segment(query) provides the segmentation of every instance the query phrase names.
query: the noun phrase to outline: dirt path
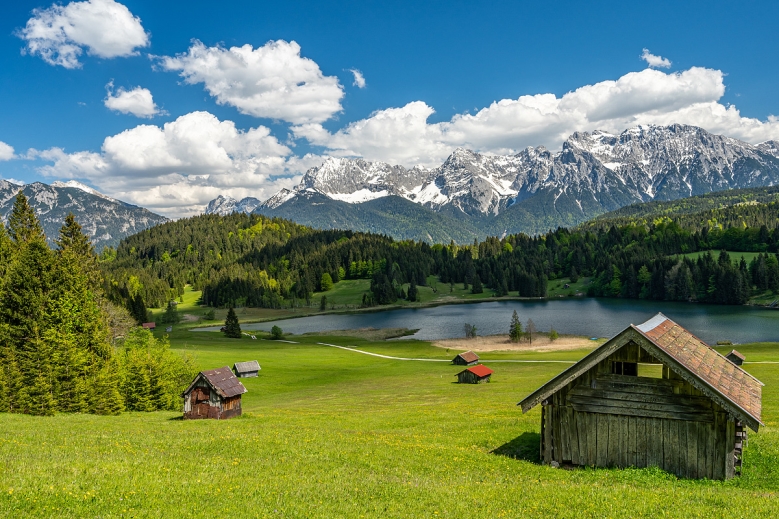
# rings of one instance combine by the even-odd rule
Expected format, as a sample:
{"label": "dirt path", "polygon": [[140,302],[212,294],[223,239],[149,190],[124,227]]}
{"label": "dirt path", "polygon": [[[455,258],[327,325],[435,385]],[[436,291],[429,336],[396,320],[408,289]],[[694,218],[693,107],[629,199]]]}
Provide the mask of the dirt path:
{"label": "dirt path", "polygon": [[585,337],[573,336],[562,336],[554,341],[550,341],[547,335],[539,334],[533,338],[532,343],[525,339],[517,343],[510,341],[508,335],[498,335],[478,337],[471,339],[460,338],[432,341],[433,346],[444,348],[456,351],[461,350],[470,350],[476,352],[505,351],[540,352],[565,351],[579,349],[592,349],[602,344],[603,340],[594,341]]}
{"label": "dirt path", "polygon": [[[412,361],[435,362],[440,362],[451,363],[451,360],[447,359],[408,358],[391,356],[370,352],[348,347],[319,342],[317,344],[336,348],[367,355],[391,360]],[[576,361],[552,360],[513,360],[509,359],[499,360],[494,360],[482,359],[483,362],[492,363],[499,362],[503,363],[507,362],[522,363],[561,363],[572,364]]]}

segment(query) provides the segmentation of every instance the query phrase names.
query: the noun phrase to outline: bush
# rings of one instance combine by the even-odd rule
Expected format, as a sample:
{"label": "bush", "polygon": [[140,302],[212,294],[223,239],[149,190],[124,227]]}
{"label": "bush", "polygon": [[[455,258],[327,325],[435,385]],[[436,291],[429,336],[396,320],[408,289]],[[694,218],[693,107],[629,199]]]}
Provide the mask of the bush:
{"label": "bush", "polygon": [[327,306],[327,297],[323,295],[321,298],[319,308],[320,311],[325,311]]}
{"label": "bush", "polygon": [[275,340],[279,340],[283,338],[283,331],[279,326],[275,325],[271,328],[271,339]]}
{"label": "bush", "polygon": [[215,318],[215,313],[214,309],[209,309],[203,316],[204,319],[207,320],[214,320]]}
{"label": "bush", "polygon": [[559,338],[559,336],[558,332],[554,329],[553,328],[550,330],[549,337],[550,341],[554,341]]}
{"label": "bush", "polygon": [[170,300],[167,305],[166,309],[161,318],[160,321],[165,324],[177,324],[180,320],[180,318],[175,305]]}
{"label": "bush", "polygon": [[466,323],[464,325],[464,333],[466,338],[474,338],[478,335],[476,335],[477,330],[476,326]]}

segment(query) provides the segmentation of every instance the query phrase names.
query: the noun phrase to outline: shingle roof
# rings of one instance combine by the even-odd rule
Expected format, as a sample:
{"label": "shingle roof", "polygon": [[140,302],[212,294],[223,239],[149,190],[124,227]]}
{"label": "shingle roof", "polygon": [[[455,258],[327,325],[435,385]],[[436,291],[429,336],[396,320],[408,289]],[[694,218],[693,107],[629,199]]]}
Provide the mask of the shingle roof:
{"label": "shingle roof", "polygon": [[219,395],[224,398],[230,398],[247,392],[247,390],[234,374],[228,366],[224,367],[200,372],[184,393],[184,395],[190,392],[200,378],[203,377],[214,390]]}
{"label": "shingle roof", "polygon": [[461,358],[465,361],[469,363],[471,362],[478,361],[479,359],[478,355],[471,351],[467,351],[458,355],[457,356]]}
{"label": "shingle roof", "polygon": [[251,360],[253,361],[237,362],[235,363],[233,369],[238,373],[256,372],[261,369],[259,364],[257,360]]}
{"label": "shingle roof", "polygon": [[626,344],[634,342],[682,377],[690,381],[707,396],[716,401],[756,431],[761,422],[761,407],[762,383],[740,367],[731,362],[691,333],[659,312],[658,314],[643,324],[630,326],[543,385],[520,402],[523,412],[528,411],[602,361]]}
{"label": "shingle roof", "polygon": [[462,373],[466,371],[469,371],[479,377],[484,377],[492,374],[493,372],[492,370],[483,365],[480,364],[475,366],[470,367],[458,373]]}
{"label": "shingle roof", "polygon": [[740,367],[734,364],[694,335],[660,313],[647,322],[634,327],[658,347],[676,360],[695,375],[759,422],[761,418],[761,403],[762,383]]}
{"label": "shingle roof", "polygon": [[733,356],[743,361],[745,360],[745,356],[736,350],[734,349],[729,353],[725,356],[727,357],[732,355]]}

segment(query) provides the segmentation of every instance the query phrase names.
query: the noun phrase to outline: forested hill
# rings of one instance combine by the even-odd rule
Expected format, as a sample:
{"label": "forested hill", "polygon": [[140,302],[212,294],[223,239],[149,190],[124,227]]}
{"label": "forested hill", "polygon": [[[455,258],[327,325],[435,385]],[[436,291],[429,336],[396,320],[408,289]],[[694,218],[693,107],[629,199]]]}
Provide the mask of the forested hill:
{"label": "forested hill", "polygon": [[635,204],[601,215],[581,225],[581,229],[607,229],[613,226],[621,227],[627,225],[647,225],[662,217],[671,219],[686,229],[699,230],[704,227],[724,229],[739,226],[758,227],[765,225],[770,229],[776,226],[779,213],[779,186],[772,187],[729,190],[709,193],[702,195],[670,201],[657,201]]}
{"label": "forested hill", "polygon": [[[204,215],[161,225],[123,240],[117,251],[109,250],[101,257],[109,291],[117,302],[124,301],[133,312],[144,305],[159,306],[183,292],[186,282],[203,292],[203,303],[213,306],[255,306],[277,308],[309,303],[312,295],[343,279],[371,278],[370,291],[365,294],[364,305],[391,303],[402,297],[414,298],[410,284],[423,285],[432,274],[445,283],[463,283],[474,291],[491,290],[495,296],[545,297],[548,280],[590,278],[586,288],[589,295],[599,296],[741,304],[757,293],[779,292],[779,202],[760,203],[753,200],[744,204],[669,217],[644,215],[617,226],[605,219],[574,230],[562,228],[534,238],[523,234],[490,239],[471,245],[433,245],[412,241],[397,241],[382,235],[336,230],[315,230],[286,220],[255,215],[233,214],[228,216]],[[759,252],[749,264],[724,254],[706,252],[723,250]],[[704,252],[694,258],[680,254]],[[142,319],[144,309],[136,313]]]}

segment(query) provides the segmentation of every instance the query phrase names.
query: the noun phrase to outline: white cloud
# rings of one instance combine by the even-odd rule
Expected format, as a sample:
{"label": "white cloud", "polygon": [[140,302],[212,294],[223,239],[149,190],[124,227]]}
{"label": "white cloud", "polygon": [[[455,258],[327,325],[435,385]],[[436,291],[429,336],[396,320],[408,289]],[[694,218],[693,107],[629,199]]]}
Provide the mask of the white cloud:
{"label": "white cloud", "polygon": [[557,150],[566,138],[575,131],[603,130],[617,132],[639,124],[664,124],[679,123],[700,126],[710,131],[755,143],[779,137],[779,120],[771,116],[765,121],[742,117],[734,106],[726,107],[718,102],[725,92],[724,74],[717,70],[694,67],[680,73],[666,73],[651,69],[626,74],[615,81],[606,81],[581,87],[560,97],[550,94],[529,95],[497,101],[473,114],[460,114],[445,122],[428,124],[427,120],[434,110],[424,102],[416,101],[399,108],[380,110],[365,119],[354,122],[332,134],[316,123],[292,127],[295,136],[327,149],[330,154],[341,156],[356,156],[411,166],[419,164],[430,166],[440,164],[455,147],[461,146],[487,153],[515,153],[528,146],[544,145]]}
{"label": "white cloud", "polygon": [[362,89],[366,87],[366,81],[362,72],[356,69],[350,69],[354,77],[353,85],[358,87],[358,88]]}
{"label": "white cloud", "polygon": [[262,126],[244,131],[238,130],[232,121],[221,121],[208,112],[192,112],[161,126],[141,125],[105,139],[100,153],[88,152],[67,153],[59,148],[33,152],[33,156],[53,163],[40,169],[44,175],[59,178],[76,178],[88,180],[105,194],[175,217],[195,214],[202,210],[206,203],[221,193],[238,198],[252,196],[262,199],[267,198],[283,187],[291,187],[299,182],[301,170],[321,161],[319,157],[289,157],[291,151],[270,134],[269,129]]}
{"label": "white cloud", "polygon": [[70,69],[82,67],[79,58],[85,47],[88,54],[103,58],[125,57],[137,54],[136,48],[149,46],[149,35],[144,31],[140,19],[132,14],[127,7],[112,0],[90,0],[81,2],[72,2],[64,6],[55,4],[46,9],[36,9],[24,28],[16,34],[27,42],[26,52],[39,56],[51,65],[59,65]]}
{"label": "white cloud", "polygon": [[671,68],[672,63],[669,59],[659,56],[653,54],[646,48],[644,48],[640,58],[647,62],[648,66],[652,68]]}
{"label": "white cloud", "polygon": [[318,123],[327,120],[342,109],[340,101],[343,96],[343,90],[336,77],[323,75],[317,63],[310,59],[300,56],[300,46],[294,41],[277,40],[255,49],[250,45],[226,49],[220,46],[208,47],[198,41],[193,42],[187,52],[173,57],[160,57],[162,68],[171,71],[179,71],[181,76],[190,84],[203,83],[207,91],[221,104],[234,106],[243,114],[287,121],[295,124]]}
{"label": "white cloud", "polygon": [[0,161],[6,161],[15,158],[14,148],[4,142],[0,141]]}
{"label": "white cloud", "polygon": [[104,105],[111,110],[126,114],[131,114],[141,118],[150,118],[161,113],[161,112],[154,102],[151,92],[147,89],[139,86],[131,90],[124,90],[121,86],[114,94],[113,89],[113,81],[106,86],[107,92],[107,96],[104,101]]}

